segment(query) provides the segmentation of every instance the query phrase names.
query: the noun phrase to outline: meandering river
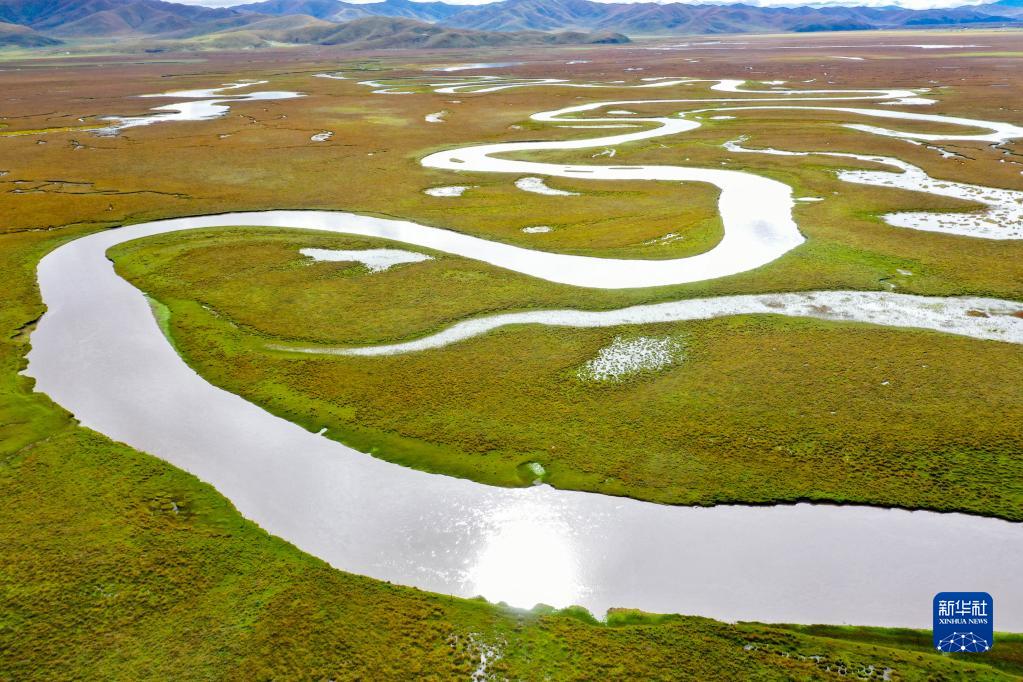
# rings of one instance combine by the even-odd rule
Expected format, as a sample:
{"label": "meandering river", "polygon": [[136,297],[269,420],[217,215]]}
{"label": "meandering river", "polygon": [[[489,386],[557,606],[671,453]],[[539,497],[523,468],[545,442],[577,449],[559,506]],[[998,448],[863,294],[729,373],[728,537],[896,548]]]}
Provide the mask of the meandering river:
{"label": "meandering river", "polygon": [[[33,335],[28,371],[40,389],[76,415],[82,424],[190,471],[228,497],[247,518],[340,569],[438,592],[506,601],[516,606],[581,604],[599,615],[612,606],[702,615],[721,619],[927,627],[937,591],[975,589],[992,593],[998,604],[1000,630],[1023,630],[1023,593],[1014,568],[1023,565],[1023,530],[1019,524],[965,515],[829,505],[674,507],[546,487],[505,489],[409,469],[368,456],[305,430],[207,382],[186,365],[164,338],[142,293],[117,276],[105,254],[111,246],[137,238],[216,225],[275,225],[381,237],[477,259],[534,276],[582,286],[648,286],[723,276],[765,264],[803,242],[791,216],[791,191],[783,184],[746,173],[716,169],[556,165],[494,159],[491,154],[532,149],[573,149],[610,143],[606,137],[583,141],[486,145],[436,154],[424,160],[429,166],[548,176],[582,174],[611,179],[670,179],[712,182],[720,187],[725,239],[705,255],[665,261],[634,261],[549,254],[410,223],[323,211],[282,211],[197,217],[141,224],[92,234],[59,247],[39,262],[39,285],[48,309]],[[615,144],[692,128],[692,120],[659,117],[657,129],[613,137]],[[763,199],[755,215],[748,207],[750,192]],[[984,305],[1016,307],[1017,302],[989,301]]]}

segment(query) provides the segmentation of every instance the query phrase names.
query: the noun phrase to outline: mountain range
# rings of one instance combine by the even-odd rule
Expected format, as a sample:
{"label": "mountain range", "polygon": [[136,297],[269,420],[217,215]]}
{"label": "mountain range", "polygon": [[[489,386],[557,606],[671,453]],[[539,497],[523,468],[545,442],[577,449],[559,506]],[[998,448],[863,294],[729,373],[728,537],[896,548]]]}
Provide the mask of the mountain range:
{"label": "mountain range", "polygon": [[[630,42],[623,34],[605,31],[566,31],[554,32],[532,31],[493,32],[449,27],[401,17],[368,16],[338,23],[316,19],[305,15],[288,15],[270,18],[258,14],[261,19],[241,28],[220,31],[210,36],[223,44],[225,40],[234,39],[235,46],[246,36],[252,36],[258,41],[269,43],[340,45],[352,49],[445,48],[499,47],[521,45],[609,44]],[[289,25],[282,25],[280,21],[289,21]]]}
{"label": "mountain range", "polygon": [[689,34],[896,28],[974,24],[1009,23],[1022,13],[1019,0],[1002,0],[994,4],[935,10],[910,10],[897,7],[760,7],[740,4],[628,3],[595,2],[591,0],[505,0],[482,5],[453,5],[440,2],[416,2],[409,0],[387,0],[366,4],[351,3],[340,0],[267,0],[260,2],[236,6],[236,10],[278,15],[305,14],[330,21],[344,21],[372,15],[410,18],[454,27],[488,31],[551,30],[612,31],[635,35]]}
{"label": "mountain range", "polygon": [[922,27],[1023,24],[1023,0],[1000,0],[989,4],[926,10],[911,10],[893,6],[881,7],[762,7],[740,4],[620,3],[585,0],[504,0],[483,5],[455,5],[437,1],[387,0],[365,4],[333,0],[268,0],[221,9],[156,0],[0,0],[0,45],[27,47],[53,45],[63,40],[83,41],[112,38],[168,41],[182,47],[258,47],[281,43],[328,44],[370,49],[402,47],[462,47],[525,44],[626,42],[625,36],[886,29]]}

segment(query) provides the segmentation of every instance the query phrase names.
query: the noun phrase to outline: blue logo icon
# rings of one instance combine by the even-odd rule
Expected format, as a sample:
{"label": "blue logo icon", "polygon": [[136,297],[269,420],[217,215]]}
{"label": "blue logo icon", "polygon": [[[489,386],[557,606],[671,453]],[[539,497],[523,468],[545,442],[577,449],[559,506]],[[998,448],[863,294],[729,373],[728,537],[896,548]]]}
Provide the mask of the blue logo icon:
{"label": "blue logo icon", "polygon": [[956,653],[982,653],[988,651],[993,645],[993,598],[987,592],[942,592],[935,596],[933,602],[933,641],[936,649],[943,652]]}

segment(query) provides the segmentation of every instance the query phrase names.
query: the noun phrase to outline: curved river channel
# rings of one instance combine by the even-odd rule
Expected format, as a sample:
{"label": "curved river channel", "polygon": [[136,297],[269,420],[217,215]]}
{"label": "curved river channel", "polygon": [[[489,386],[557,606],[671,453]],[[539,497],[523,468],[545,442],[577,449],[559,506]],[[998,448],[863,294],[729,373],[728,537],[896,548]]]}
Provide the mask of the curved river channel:
{"label": "curved river channel", "polygon": [[[184,363],[161,333],[144,295],[117,275],[105,252],[116,244],[151,235],[218,225],[275,225],[381,237],[474,258],[542,278],[584,286],[625,287],[691,281],[730,274],[766,264],[803,241],[791,218],[792,196],[786,185],[733,170],[661,167],[568,166],[492,159],[488,154],[521,150],[524,144],[462,149],[426,157],[427,166],[540,175],[571,175],[580,168],[596,177],[709,181],[719,186],[726,238],[710,252],[693,258],[650,262],[563,256],[503,245],[416,224],[334,212],[304,211],[229,214],[146,223],[93,234],[59,247],[39,262],[39,284],[48,309],[33,335],[27,373],[37,379],[37,387],[76,415],[82,424],[185,469],[219,489],[250,520],[342,570],[433,591],[469,597],[477,595],[518,606],[579,604],[599,615],[616,606],[738,620],[928,627],[933,594],[947,590],[985,590],[998,602],[998,630],[1023,630],[1023,589],[1013,567],[1023,566],[1023,526],[995,519],[867,507],[830,505],[674,507],[540,486],[505,489],[400,467],[307,431],[205,381]],[[975,322],[951,321],[946,331],[1021,343],[1023,320],[1007,315],[994,332],[963,312],[970,307],[1017,314],[1023,305],[1009,301],[947,299],[948,309]],[[745,187],[765,191],[755,217],[743,208]],[[533,143],[566,150],[608,144],[604,138],[560,143]],[[648,118],[675,133],[695,127],[691,120]],[[615,137],[615,144],[667,132],[660,128]],[[872,301],[883,309],[901,304],[891,298]],[[911,316],[893,324],[917,327]]]}

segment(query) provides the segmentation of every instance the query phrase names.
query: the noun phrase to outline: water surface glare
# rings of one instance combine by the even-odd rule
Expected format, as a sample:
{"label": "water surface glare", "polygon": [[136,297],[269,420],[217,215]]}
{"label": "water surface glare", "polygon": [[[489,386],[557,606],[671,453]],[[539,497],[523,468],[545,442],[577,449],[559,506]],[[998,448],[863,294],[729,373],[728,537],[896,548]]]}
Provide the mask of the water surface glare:
{"label": "water surface glare", "polygon": [[190,471],[228,497],[249,520],[342,570],[438,592],[503,600],[517,606],[581,604],[599,615],[612,606],[702,615],[722,619],[928,627],[933,594],[943,590],[986,590],[999,601],[999,630],[1023,630],[1023,590],[1011,567],[1023,565],[1023,533],[1019,524],[977,517],[850,506],[672,507],[546,487],[505,489],[409,469],[374,458],[307,431],[209,383],[187,366],[163,337],[142,293],[116,275],[105,254],[111,246],[140,237],[216,224],[297,226],[325,230],[338,219],[358,230],[379,221],[375,232],[354,232],[403,240],[412,223],[321,212],[277,212],[163,221],[96,233],[65,244],[43,258],[38,270],[41,293],[48,310],[33,333],[27,373],[37,379],[37,387],[75,414],[82,424]]}

